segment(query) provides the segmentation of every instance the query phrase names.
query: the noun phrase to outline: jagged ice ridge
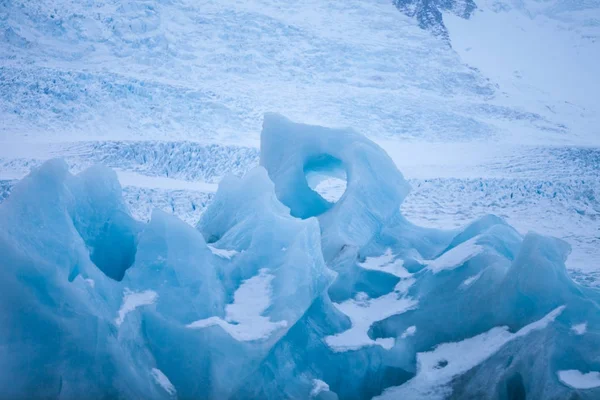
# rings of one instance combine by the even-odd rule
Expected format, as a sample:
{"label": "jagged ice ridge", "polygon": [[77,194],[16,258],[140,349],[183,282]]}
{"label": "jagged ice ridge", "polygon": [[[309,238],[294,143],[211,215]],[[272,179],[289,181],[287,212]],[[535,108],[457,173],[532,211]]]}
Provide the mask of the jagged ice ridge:
{"label": "jagged ice ridge", "polygon": [[[600,362],[597,351],[600,341],[600,291],[575,284],[568,276],[564,264],[571,248],[564,241],[531,233],[524,236],[493,214],[479,219],[461,229],[447,231],[415,226],[403,217],[399,208],[410,188],[385,151],[355,131],[296,124],[277,114],[266,114],[262,133],[260,164],[241,177],[229,176],[223,182],[195,228],[161,211],[154,211],[147,224],[130,217],[115,172],[99,165],[72,176],[64,160],[49,160],[16,184],[0,207],[0,308],[0,367],[0,392],[9,398],[60,398],[303,399],[424,399],[467,398],[504,399],[596,399],[600,394]],[[308,185],[307,175],[342,176],[347,180],[346,190],[336,203],[323,198]]]}

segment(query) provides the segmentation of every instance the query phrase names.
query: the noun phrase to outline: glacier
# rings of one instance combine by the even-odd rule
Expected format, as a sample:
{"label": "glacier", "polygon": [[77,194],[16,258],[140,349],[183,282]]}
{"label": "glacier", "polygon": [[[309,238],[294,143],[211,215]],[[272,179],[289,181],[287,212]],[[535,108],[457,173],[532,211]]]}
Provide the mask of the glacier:
{"label": "glacier", "polygon": [[[418,226],[405,218],[401,206],[411,187],[383,148],[355,131],[295,123],[278,114],[264,115],[259,164],[241,177],[231,175],[224,179],[195,227],[157,209],[146,223],[131,217],[115,171],[96,165],[73,176],[64,160],[52,159],[35,168],[14,186],[0,206],[0,369],[0,397],[14,399],[48,398],[183,399],[499,399],[596,399],[600,397],[600,290],[577,284],[568,276],[565,263],[571,248],[565,241],[533,233],[521,234],[499,217],[489,214],[461,228],[446,230]],[[308,184],[309,174],[346,178],[345,191],[336,202],[324,198]]]}

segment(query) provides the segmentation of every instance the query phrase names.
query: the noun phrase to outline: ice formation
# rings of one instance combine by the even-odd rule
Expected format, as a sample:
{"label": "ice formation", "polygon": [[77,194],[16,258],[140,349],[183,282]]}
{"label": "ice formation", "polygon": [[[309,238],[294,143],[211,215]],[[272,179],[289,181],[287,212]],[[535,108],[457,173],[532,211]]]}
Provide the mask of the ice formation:
{"label": "ice formation", "polygon": [[[401,205],[410,187],[382,149],[354,131],[295,124],[278,115],[268,114],[264,122],[260,165],[241,178],[231,176],[222,181],[213,200],[195,228],[161,211],[154,211],[148,224],[133,220],[125,206],[116,174],[108,168],[94,167],[72,176],[63,160],[49,160],[17,184],[0,207],[0,323],[0,392],[4,398],[229,399],[424,399],[469,398],[506,400],[537,399],[600,399],[600,292],[573,283],[563,266],[570,249],[563,241],[530,233],[523,236],[496,216],[486,216],[459,230],[437,230],[414,225],[402,216]],[[336,202],[321,196],[307,183],[312,173],[347,179],[346,191]]]}

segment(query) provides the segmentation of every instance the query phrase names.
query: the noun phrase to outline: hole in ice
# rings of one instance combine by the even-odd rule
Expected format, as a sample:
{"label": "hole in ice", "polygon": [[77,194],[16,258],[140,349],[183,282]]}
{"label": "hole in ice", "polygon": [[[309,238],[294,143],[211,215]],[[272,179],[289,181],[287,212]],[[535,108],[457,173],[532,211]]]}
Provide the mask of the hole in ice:
{"label": "hole in ice", "polygon": [[314,191],[330,204],[334,204],[342,197],[346,189],[347,183],[347,174],[342,162],[338,159],[328,155],[322,155],[311,159],[304,165],[304,171],[308,185]]}
{"label": "hole in ice", "polygon": [[336,203],[341,197],[345,191],[346,187],[346,180],[334,177],[323,176],[314,186],[309,183],[309,186],[322,197],[329,202]]}

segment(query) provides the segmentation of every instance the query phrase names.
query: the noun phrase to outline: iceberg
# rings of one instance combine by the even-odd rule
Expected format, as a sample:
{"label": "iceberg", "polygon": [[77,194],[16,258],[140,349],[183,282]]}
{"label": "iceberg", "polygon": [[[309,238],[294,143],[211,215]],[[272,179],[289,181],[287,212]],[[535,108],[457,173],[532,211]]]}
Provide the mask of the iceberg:
{"label": "iceberg", "polygon": [[[20,181],[0,207],[0,383],[0,397],[15,399],[45,398],[250,399],[537,399],[600,399],[600,291],[573,283],[564,266],[571,248],[561,240],[532,233],[521,234],[497,216],[487,215],[460,229],[444,230],[420,227],[403,218],[401,205],[410,188],[385,151],[355,131],[298,124],[276,114],[266,114],[263,127],[260,165],[241,177],[227,176],[195,227],[157,209],[146,224],[132,218],[124,202],[116,173],[99,165],[73,176],[63,160],[49,160]],[[347,179],[344,194],[337,198],[321,195],[310,182],[318,175]]]}
{"label": "iceberg", "polygon": [[[282,203],[289,207],[292,215],[299,218],[318,217],[323,237],[323,253],[327,261],[345,246],[363,247],[396,211],[408,192],[410,187],[385,151],[365,137],[349,129],[336,129],[296,124],[277,114],[265,114],[261,137],[261,152],[260,165],[264,166],[274,184],[277,196]],[[339,169],[346,171],[347,183],[345,194],[335,203],[329,202],[309,187],[306,175],[315,170],[339,176]]]}

